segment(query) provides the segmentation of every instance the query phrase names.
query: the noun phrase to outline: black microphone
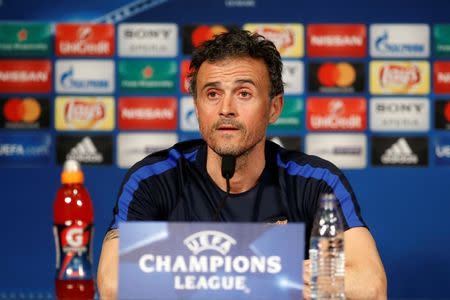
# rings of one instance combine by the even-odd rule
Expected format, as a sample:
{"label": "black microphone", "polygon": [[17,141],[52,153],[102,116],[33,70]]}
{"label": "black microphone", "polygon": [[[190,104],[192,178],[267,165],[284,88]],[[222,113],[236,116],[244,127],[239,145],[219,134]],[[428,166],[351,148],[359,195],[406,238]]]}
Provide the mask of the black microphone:
{"label": "black microphone", "polygon": [[230,190],[230,180],[233,176],[235,171],[236,157],[231,155],[226,155],[222,157],[221,171],[222,175],[226,180],[227,190],[227,194],[229,194]]}
{"label": "black microphone", "polygon": [[221,171],[222,175],[226,180],[226,195],[221,201],[217,209],[214,217],[214,221],[218,221],[220,213],[224,206],[226,201],[229,196],[230,190],[230,180],[233,176],[235,171],[236,159],[236,157],[232,155],[224,155],[223,157],[222,155]]}

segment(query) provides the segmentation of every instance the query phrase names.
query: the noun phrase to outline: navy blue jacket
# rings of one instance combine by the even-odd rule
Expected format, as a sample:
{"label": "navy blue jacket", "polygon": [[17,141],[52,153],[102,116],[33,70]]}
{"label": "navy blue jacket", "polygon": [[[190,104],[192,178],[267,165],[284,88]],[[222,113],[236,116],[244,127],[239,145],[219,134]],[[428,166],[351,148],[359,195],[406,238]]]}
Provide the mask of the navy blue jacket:
{"label": "navy blue jacket", "polygon": [[241,194],[232,194],[227,198],[224,207],[219,210],[220,202],[227,195],[213,181],[206,171],[206,161],[207,145],[202,139],[179,143],[166,150],[151,154],[130,168],[121,185],[110,229],[117,229],[119,221],[142,220],[195,221],[212,221],[216,212],[220,211],[219,220],[226,222],[273,222],[286,220],[290,222],[305,222],[305,242],[308,246],[315,213],[318,207],[320,194],[333,192],[336,196],[343,216],[345,229],[361,226],[366,226],[361,216],[359,207],[349,182],[338,168],[326,160],[300,152],[287,150],[268,140],[265,146],[266,165],[255,187]]}

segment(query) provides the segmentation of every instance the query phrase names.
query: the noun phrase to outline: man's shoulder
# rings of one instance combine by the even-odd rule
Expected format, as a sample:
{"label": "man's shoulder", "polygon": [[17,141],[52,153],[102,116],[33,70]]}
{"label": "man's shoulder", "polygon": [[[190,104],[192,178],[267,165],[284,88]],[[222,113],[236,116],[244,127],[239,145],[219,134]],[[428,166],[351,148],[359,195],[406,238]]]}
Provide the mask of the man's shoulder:
{"label": "man's shoulder", "polygon": [[295,150],[289,150],[272,142],[269,141],[271,150],[272,153],[276,153],[277,165],[282,168],[290,170],[292,172],[295,170],[299,171],[300,169],[305,170],[305,168],[316,169],[324,169],[328,170],[333,173],[341,173],[338,167],[337,167],[331,162],[318,156],[312,155],[307,154],[301,151]]}
{"label": "man's shoulder", "polygon": [[147,166],[152,166],[155,168],[174,167],[178,165],[177,161],[181,159],[185,159],[190,161],[195,160],[198,152],[205,144],[204,140],[198,139],[194,140],[190,140],[181,142],[175,144],[169,148],[152,153],[148,155],[144,158],[133,165],[128,171],[132,173],[137,170]]}

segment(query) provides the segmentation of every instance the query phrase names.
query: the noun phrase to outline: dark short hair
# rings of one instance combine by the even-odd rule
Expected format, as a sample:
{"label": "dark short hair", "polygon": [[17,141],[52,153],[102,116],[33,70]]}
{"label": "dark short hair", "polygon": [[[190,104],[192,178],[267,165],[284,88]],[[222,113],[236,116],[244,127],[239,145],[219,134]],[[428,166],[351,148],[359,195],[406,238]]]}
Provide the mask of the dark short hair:
{"label": "dark short hair", "polygon": [[284,88],[282,78],[282,69],[283,67],[280,54],[276,48],[273,42],[256,33],[252,33],[244,30],[233,29],[227,32],[217,35],[212,39],[204,42],[203,44],[194,50],[190,64],[188,77],[190,81],[190,93],[196,98],[196,82],[199,69],[202,63],[206,61],[214,62],[230,58],[249,57],[263,60],[268,70],[271,87],[269,95],[271,100],[275,96],[284,92]]}

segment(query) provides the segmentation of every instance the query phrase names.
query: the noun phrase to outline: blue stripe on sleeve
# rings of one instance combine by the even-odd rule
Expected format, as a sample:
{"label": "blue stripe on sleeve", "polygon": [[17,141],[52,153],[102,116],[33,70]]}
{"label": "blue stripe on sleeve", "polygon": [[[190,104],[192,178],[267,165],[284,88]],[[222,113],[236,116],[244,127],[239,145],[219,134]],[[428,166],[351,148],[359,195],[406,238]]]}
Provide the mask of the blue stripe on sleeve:
{"label": "blue stripe on sleeve", "polygon": [[285,168],[290,175],[295,175],[307,178],[313,178],[319,180],[323,180],[333,189],[334,193],[340,204],[343,212],[343,214],[349,227],[353,227],[364,226],[355,211],[354,205],[351,199],[351,195],[345,187],[337,175],[331,173],[330,170],[323,168],[315,168],[308,164],[304,165],[300,165],[292,161],[285,163],[281,160],[279,153],[277,156],[277,163],[279,167]]}
{"label": "blue stripe on sleeve", "polygon": [[[169,151],[168,157],[166,160],[149,165],[144,166],[140,168],[131,175],[128,180],[123,187],[122,192],[119,198],[118,202],[118,206],[119,210],[117,215],[115,216],[115,220],[112,228],[117,228],[119,221],[126,221],[127,219],[129,205],[133,198],[134,193],[138,188],[141,181],[146,179],[152,176],[157,175],[176,167],[177,163],[181,156],[179,152],[174,149]],[[191,162],[196,159],[197,150],[196,150],[190,153],[182,155]]]}

